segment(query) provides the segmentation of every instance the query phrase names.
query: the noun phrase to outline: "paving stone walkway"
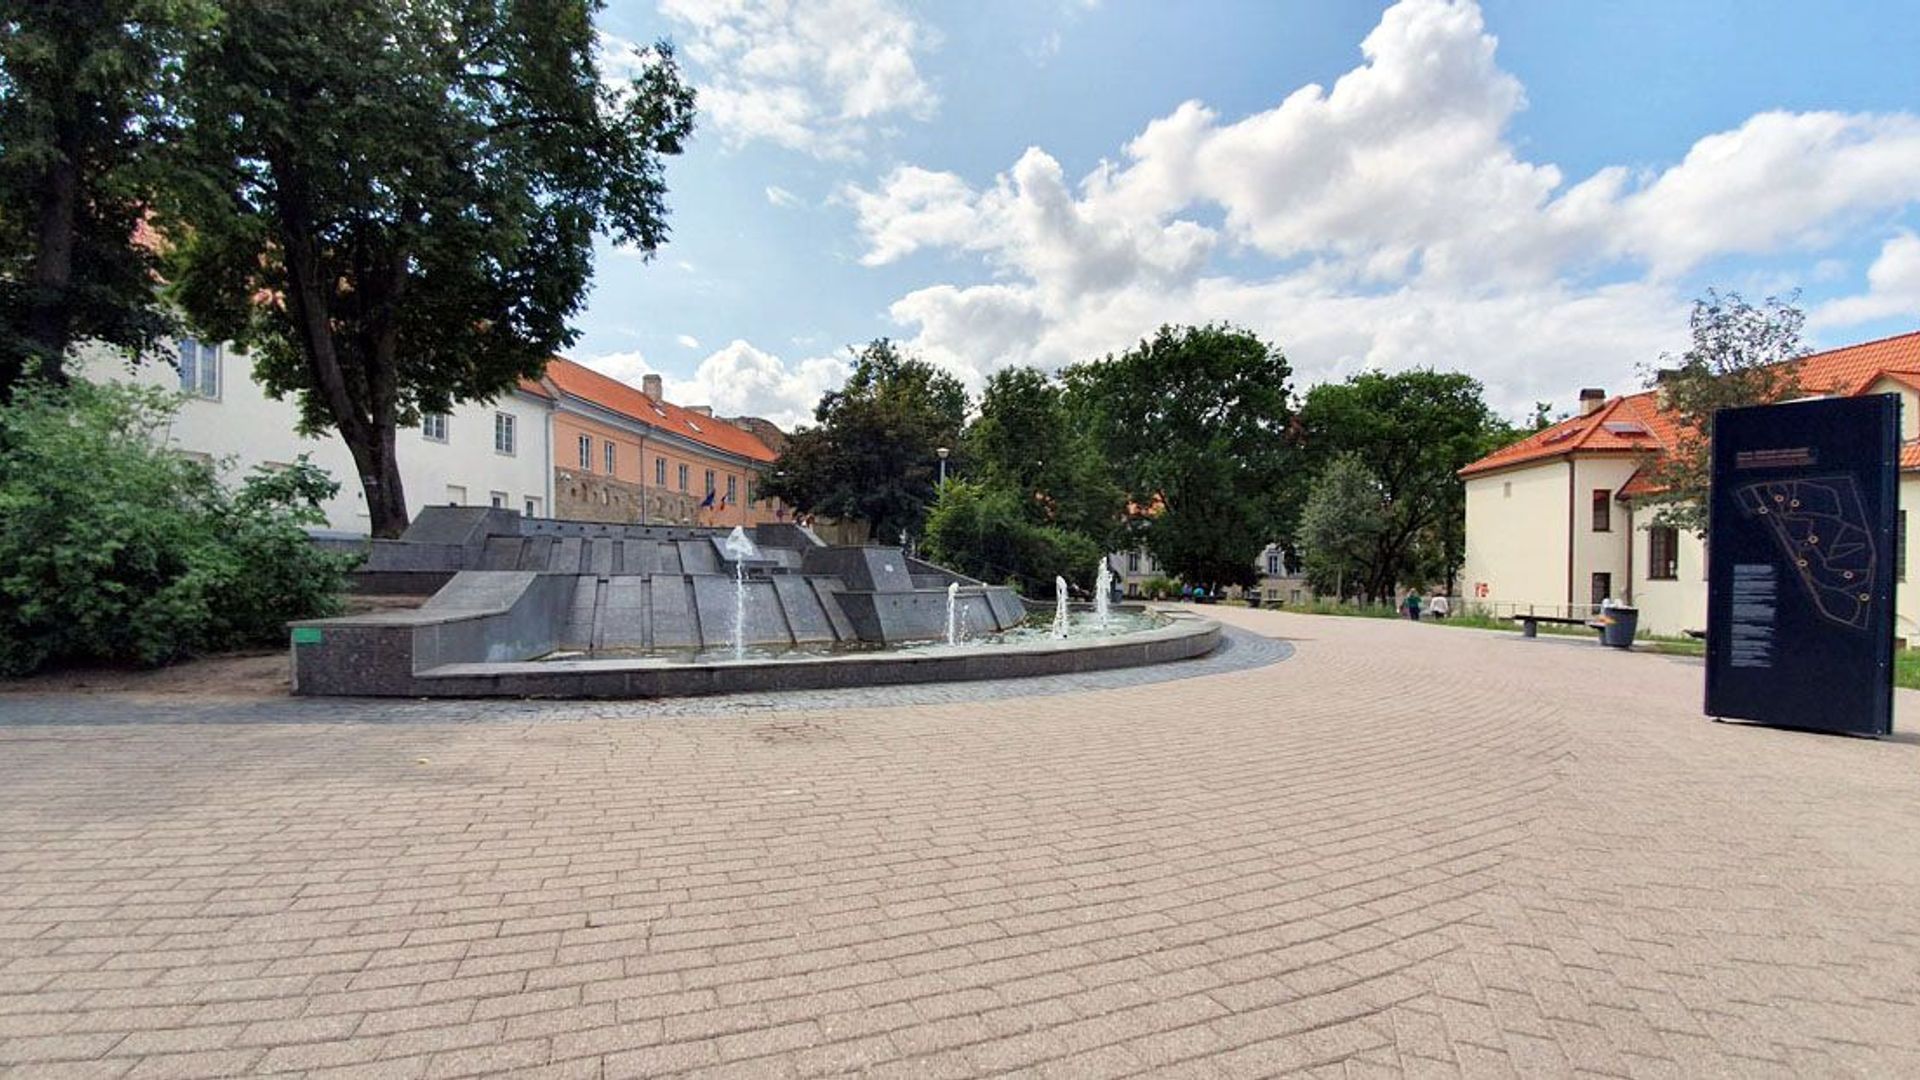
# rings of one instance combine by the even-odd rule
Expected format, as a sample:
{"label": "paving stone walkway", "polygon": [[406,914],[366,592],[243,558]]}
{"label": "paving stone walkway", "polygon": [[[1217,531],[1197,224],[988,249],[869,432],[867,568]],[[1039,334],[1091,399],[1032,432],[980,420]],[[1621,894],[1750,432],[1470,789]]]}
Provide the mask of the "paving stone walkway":
{"label": "paving stone walkway", "polygon": [[1877,742],[1714,724],[1700,718],[1698,662],[1602,650],[1591,642],[1225,609],[1222,617],[1293,646],[1291,658],[1184,678],[1042,695],[652,712],[637,704],[482,706],[355,703],[295,723],[271,703],[250,724],[158,717],[107,697],[7,702],[0,714],[0,1074],[13,1076],[367,1075],[752,1076],[1199,1075],[1920,1075],[1920,741],[1920,695],[1900,691],[1899,737]]}

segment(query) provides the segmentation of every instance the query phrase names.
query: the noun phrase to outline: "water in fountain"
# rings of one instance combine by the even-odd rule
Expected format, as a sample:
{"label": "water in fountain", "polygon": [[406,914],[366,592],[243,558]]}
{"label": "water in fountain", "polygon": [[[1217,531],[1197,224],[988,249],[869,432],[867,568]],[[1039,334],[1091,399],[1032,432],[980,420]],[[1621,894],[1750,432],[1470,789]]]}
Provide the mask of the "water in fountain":
{"label": "water in fountain", "polygon": [[1055,614],[1052,629],[1052,637],[1056,639],[1068,638],[1069,616],[1067,585],[1063,576],[1056,576],[1055,582],[1056,590]]}
{"label": "water in fountain", "polygon": [[1112,570],[1103,556],[1096,573],[1094,607],[1096,621],[1103,633],[1109,628],[1109,601],[1112,579]]}
{"label": "water in fountain", "polygon": [[746,645],[745,631],[747,590],[745,573],[747,560],[758,555],[757,548],[746,535],[742,527],[736,525],[723,543],[723,548],[734,562],[736,570],[736,588],[733,630],[733,642],[735,659],[744,659]]}
{"label": "water in fountain", "polygon": [[946,643],[951,646],[958,643],[958,603],[959,585],[957,581],[949,584],[947,592],[947,610]]}

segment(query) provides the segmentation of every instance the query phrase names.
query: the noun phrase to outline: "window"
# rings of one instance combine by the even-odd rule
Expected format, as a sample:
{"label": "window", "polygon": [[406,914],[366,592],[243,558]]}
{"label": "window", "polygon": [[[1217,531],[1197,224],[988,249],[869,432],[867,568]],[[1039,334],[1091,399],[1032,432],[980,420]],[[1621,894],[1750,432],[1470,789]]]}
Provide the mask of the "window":
{"label": "window", "polygon": [[448,442],[448,427],[449,419],[446,414],[434,413],[425,413],[422,417],[421,427],[424,438],[428,440],[443,443]]}
{"label": "window", "polygon": [[537,518],[541,516],[542,510],[542,499],[530,496],[525,499],[524,506],[524,517]]}
{"label": "window", "polygon": [[490,493],[490,504],[492,508],[499,509],[506,509],[509,496],[504,492],[494,491]]}
{"label": "window", "polygon": [[678,490],[685,492],[689,490],[689,480],[690,470],[688,465],[684,464],[679,464],[677,472]]}
{"label": "window", "polygon": [[729,505],[737,505],[737,477],[733,475],[727,476],[726,491],[726,499]]}
{"label": "window", "polygon": [[578,459],[579,468],[583,471],[592,472],[592,440],[590,436],[582,434],[577,437]]}
{"label": "window", "polygon": [[180,390],[186,394],[209,399],[218,399],[220,388],[220,350],[218,344],[207,344],[189,336],[178,341]]}
{"label": "window", "polygon": [[666,487],[667,483],[667,462],[665,458],[656,457],[655,482],[656,486],[662,488]]}
{"label": "window", "polygon": [[1128,553],[1127,562],[1127,573],[1138,573],[1140,569],[1140,554],[1136,551]]}
{"label": "window", "polygon": [[715,492],[715,474],[714,470],[709,469],[704,471],[704,491],[706,495],[713,495]]}
{"label": "window", "polygon": [[1269,576],[1281,576],[1282,572],[1281,565],[1281,556],[1277,553],[1268,553],[1266,557],[1266,571]]}
{"label": "window", "polygon": [[447,505],[454,506],[465,506],[467,497],[467,492],[465,486],[455,485],[446,485],[446,497]]}
{"label": "window", "polygon": [[1612,595],[1610,573],[1602,572],[1592,573],[1591,582],[1591,603],[1596,608]]}
{"label": "window", "polygon": [[1505,481],[1503,484],[1503,498],[1511,498],[1512,494],[1512,481]]}
{"label": "window", "polygon": [[1678,540],[1678,531],[1675,527],[1654,525],[1648,529],[1648,579],[1653,580],[1673,580],[1677,578]]}
{"label": "window", "polygon": [[496,453],[513,456],[516,452],[516,416],[504,413],[496,413],[494,419],[494,444]]}
{"label": "window", "polygon": [[604,444],[604,471],[610,478],[616,474],[616,447],[613,442],[609,441]]}
{"label": "window", "polygon": [[1592,527],[1595,532],[1610,532],[1611,514],[1611,492],[1606,489],[1594,489],[1592,493]]}

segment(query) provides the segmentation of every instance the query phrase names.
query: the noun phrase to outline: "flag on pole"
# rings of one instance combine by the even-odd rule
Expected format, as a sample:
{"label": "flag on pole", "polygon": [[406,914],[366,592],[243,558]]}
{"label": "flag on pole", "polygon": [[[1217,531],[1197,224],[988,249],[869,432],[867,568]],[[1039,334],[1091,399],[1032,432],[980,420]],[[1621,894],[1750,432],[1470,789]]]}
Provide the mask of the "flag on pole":
{"label": "flag on pole", "polygon": [[708,490],[703,500],[699,505],[701,509],[709,509],[713,508],[715,504],[716,492],[712,490]]}

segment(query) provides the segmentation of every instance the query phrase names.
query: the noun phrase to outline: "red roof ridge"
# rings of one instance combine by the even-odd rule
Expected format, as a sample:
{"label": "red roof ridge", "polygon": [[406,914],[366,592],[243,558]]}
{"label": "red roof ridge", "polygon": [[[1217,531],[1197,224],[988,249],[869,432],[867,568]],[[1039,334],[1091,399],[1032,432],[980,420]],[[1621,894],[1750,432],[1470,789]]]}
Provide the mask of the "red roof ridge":
{"label": "red roof ridge", "polygon": [[560,391],[585,400],[654,429],[661,430],[716,451],[755,461],[770,462],[778,456],[760,439],[747,430],[709,413],[700,413],[668,401],[651,399],[640,389],[614,377],[558,355],[548,362],[547,380]]}
{"label": "red roof ridge", "polygon": [[[1597,453],[1646,452],[1671,449],[1677,432],[1677,421],[1658,404],[1657,387],[1610,398],[1591,412],[1565,420],[1528,435],[1467,465],[1457,474],[1464,477],[1566,455],[1577,451]],[[1884,376],[1909,376],[1895,380],[1920,390],[1920,329],[1807,354],[1781,363],[1792,364],[1805,392],[1813,394],[1851,396],[1861,393]],[[1604,425],[1617,415],[1630,415],[1646,429],[1644,440],[1637,434],[1609,432]]]}

